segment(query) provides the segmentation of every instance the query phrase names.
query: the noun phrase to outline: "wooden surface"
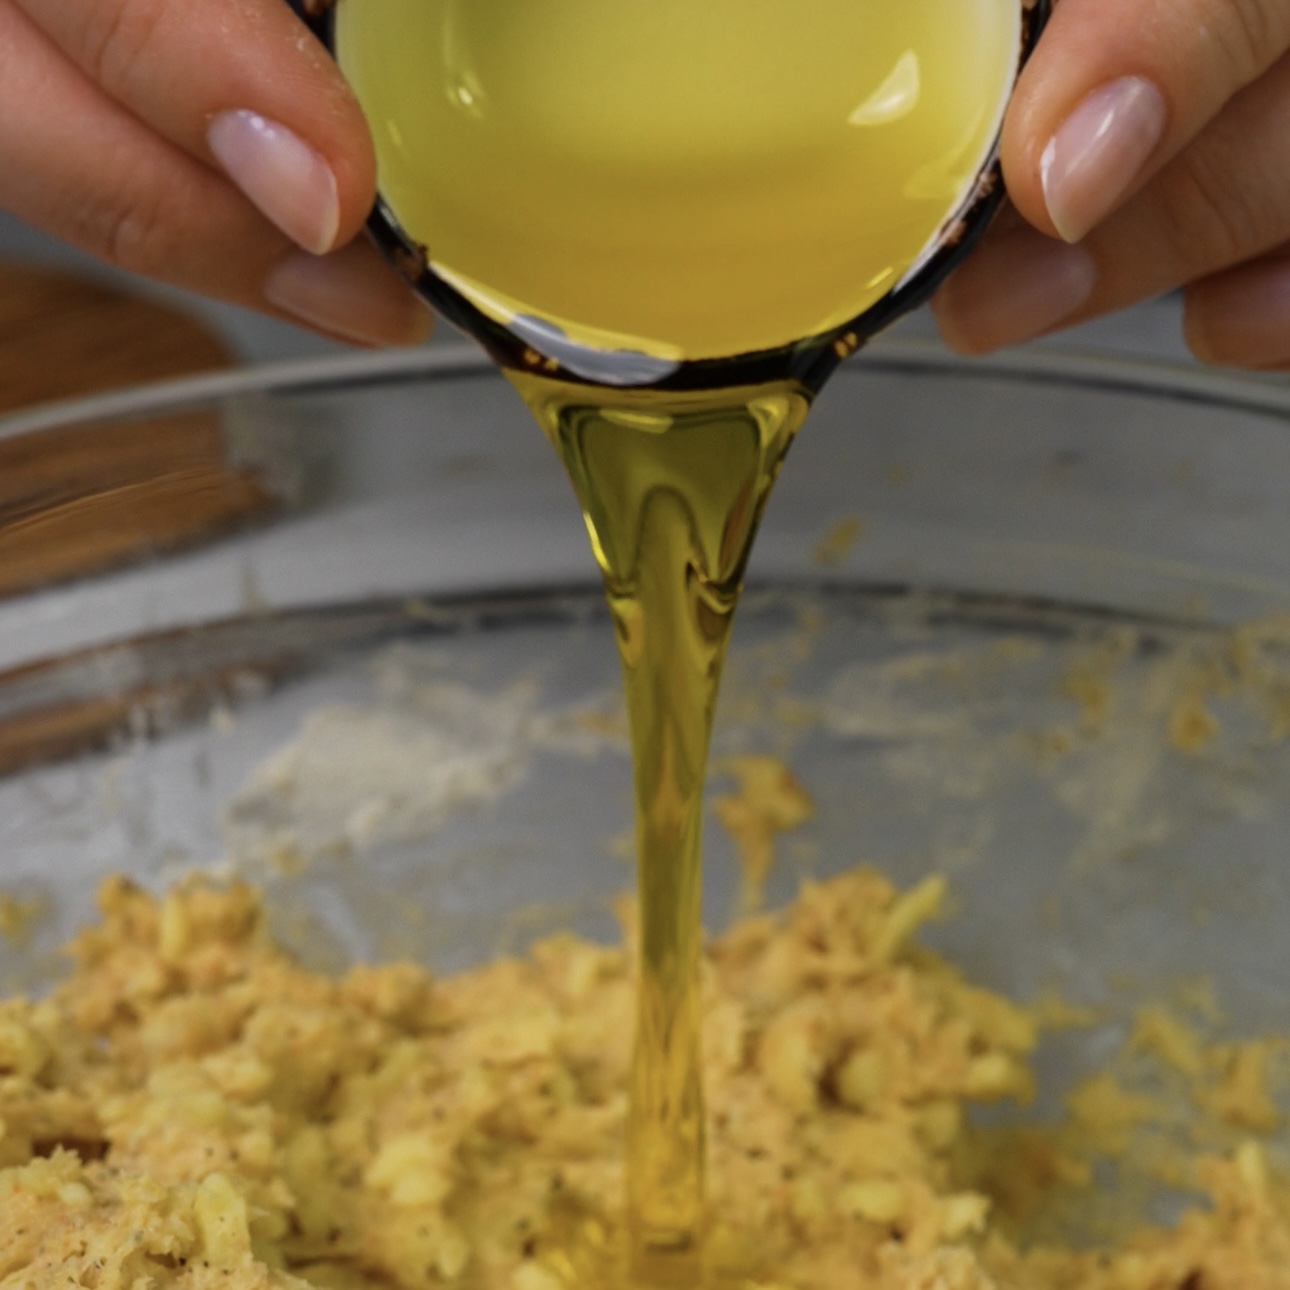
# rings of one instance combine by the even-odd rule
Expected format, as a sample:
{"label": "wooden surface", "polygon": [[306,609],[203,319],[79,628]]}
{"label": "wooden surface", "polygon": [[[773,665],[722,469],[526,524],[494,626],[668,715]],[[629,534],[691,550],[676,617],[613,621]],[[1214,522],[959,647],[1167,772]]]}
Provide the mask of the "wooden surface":
{"label": "wooden surface", "polygon": [[84,278],[0,261],[0,414],[26,405],[231,366],[234,360],[220,340],[199,323],[173,309]]}
{"label": "wooden surface", "polygon": [[[0,596],[91,573],[213,536],[272,509],[273,498],[251,470],[230,464],[218,414],[201,413],[94,428],[57,431],[0,442]],[[166,306],[89,280],[0,261],[0,415],[29,405],[228,367],[234,360],[221,341],[198,322]]]}

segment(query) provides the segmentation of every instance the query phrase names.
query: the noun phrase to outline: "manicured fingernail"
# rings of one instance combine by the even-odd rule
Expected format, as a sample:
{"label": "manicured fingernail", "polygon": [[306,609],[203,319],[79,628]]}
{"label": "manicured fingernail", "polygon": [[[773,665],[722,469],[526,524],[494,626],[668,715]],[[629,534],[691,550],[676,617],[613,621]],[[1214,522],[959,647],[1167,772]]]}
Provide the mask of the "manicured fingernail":
{"label": "manicured fingernail", "polygon": [[431,313],[392,270],[382,263],[369,246],[357,243],[336,254],[320,258],[300,251],[287,256],[271,270],[262,288],[266,301],[276,308],[307,325],[358,344],[372,346],[419,344],[429,336],[433,322]]}
{"label": "manicured fingernail", "polygon": [[960,353],[977,354],[1026,341],[1061,324],[1089,300],[1098,282],[1095,260],[1084,248],[1057,242],[1027,227],[1000,237],[989,237],[938,293],[933,309],[945,343]]}
{"label": "manicured fingernail", "polygon": [[318,255],[333,249],[339,225],[339,202],[336,178],[324,158],[290,129],[250,111],[227,111],[215,117],[208,130],[208,145],[227,175],[270,221],[301,247]]}
{"label": "manicured fingernail", "polygon": [[1164,98],[1153,83],[1141,77],[1126,77],[1110,82],[1091,93],[1073,110],[1044,149],[1041,159],[1041,182],[1049,215],[1062,238],[1076,243],[1119,204],[1161,142],[1168,118]]}
{"label": "manicured fingernail", "polygon": [[1196,289],[1189,298],[1186,319],[1186,338],[1194,354],[1204,362],[1258,370],[1290,369],[1290,259],[1251,265]]}

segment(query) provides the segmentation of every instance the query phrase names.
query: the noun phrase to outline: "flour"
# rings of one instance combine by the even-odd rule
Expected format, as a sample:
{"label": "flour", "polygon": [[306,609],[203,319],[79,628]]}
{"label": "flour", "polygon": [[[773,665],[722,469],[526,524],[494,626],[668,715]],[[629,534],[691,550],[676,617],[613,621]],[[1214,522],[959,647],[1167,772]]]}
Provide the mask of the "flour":
{"label": "flour", "polygon": [[453,813],[499,800],[525,780],[537,751],[580,758],[599,755],[609,748],[625,749],[625,725],[616,696],[600,696],[570,707],[540,709],[538,683],[522,678],[500,688],[475,688],[459,679],[462,669],[435,650],[400,644],[381,652],[370,665],[372,697],[365,701],[329,704],[309,713],[296,737],[256,768],[225,812],[225,833],[232,858],[290,868],[328,854],[362,855],[379,847],[423,840],[435,834]]}
{"label": "flour", "polygon": [[297,736],[258,768],[229,805],[225,820],[230,849],[237,859],[282,860],[285,856],[306,860],[328,853],[362,854],[378,846],[415,840],[431,835],[453,809],[498,798],[524,778],[530,748],[535,688],[520,683],[498,694],[482,694],[454,681],[393,687],[387,680],[374,702],[329,705],[310,714]]}

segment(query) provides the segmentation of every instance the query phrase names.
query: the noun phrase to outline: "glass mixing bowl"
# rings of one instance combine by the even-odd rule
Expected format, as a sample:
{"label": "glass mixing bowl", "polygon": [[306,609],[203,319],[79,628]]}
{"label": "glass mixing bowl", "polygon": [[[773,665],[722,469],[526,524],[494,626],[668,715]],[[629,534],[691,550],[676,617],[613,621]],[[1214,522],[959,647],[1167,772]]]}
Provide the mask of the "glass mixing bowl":
{"label": "glass mixing bowl", "polygon": [[[793,452],[765,521],[738,624],[715,738],[713,786],[721,792],[738,754],[779,757],[814,799],[814,818],[780,839],[766,902],[784,903],[803,879],[869,862],[907,884],[934,870],[949,876],[955,907],[926,937],[976,980],[1025,1000],[1050,992],[1100,1008],[1100,1025],[1047,1038],[1040,1052],[1041,1110],[1119,1041],[1136,1001],[1205,977],[1232,1031],[1290,1031],[1290,863],[1290,617],[1290,430],[1290,388],[1281,383],[1043,352],[965,363],[917,341],[886,341],[842,368]],[[510,388],[473,348],[445,347],[245,371],[29,411],[0,422],[0,448],[57,466],[71,441],[102,451],[198,416],[215,426],[229,472],[252,481],[263,504],[216,524],[153,532],[117,472],[56,505],[37,489],[7,503],[0,529],[35,548],[79,505],[83,532],[125,507],[135,537],[92,575],[65,561],[33,565],[64,577],[0,601],[0,888],[16,918],[0,945],[3,986],[38,989],[58,971],[56,947],[92,914],[96,881],[119,870],[156,885],[193,866],[246,873],[263,885],[280,934],[312,964],[403,954],[449,969],[562,926],[613,937],[612,901],[629,883],[630,782],[615,656],[583,527],[555,458]],[[741,877],[728,837],[709,819],[705,907],[714,926],[733,914]]]}

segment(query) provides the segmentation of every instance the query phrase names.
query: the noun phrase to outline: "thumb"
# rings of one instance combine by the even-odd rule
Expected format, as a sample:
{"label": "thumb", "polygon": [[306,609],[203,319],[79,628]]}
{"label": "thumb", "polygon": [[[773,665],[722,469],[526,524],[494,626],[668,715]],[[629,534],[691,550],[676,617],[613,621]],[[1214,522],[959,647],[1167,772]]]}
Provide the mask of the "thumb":
{"label": "thumb", "polygon": [[320,255],[348,242],[362,225],[375,191],[375,160],[368,129],[355,99],[332,61],[281,0],[14,0],[23,11],[96,85],[159,134],[203,163],[220,168],[275,225],[307,250]]}
{"label": "thumb", "polygon": [[1011,199],[1036,228],[1076,243],[1179,153],[1240,89],[1257,79],[1290,48],[1290,4],[1283,0],[1060,0],[1036,52],[1022,74],[1004,127],[1003,162]]}

